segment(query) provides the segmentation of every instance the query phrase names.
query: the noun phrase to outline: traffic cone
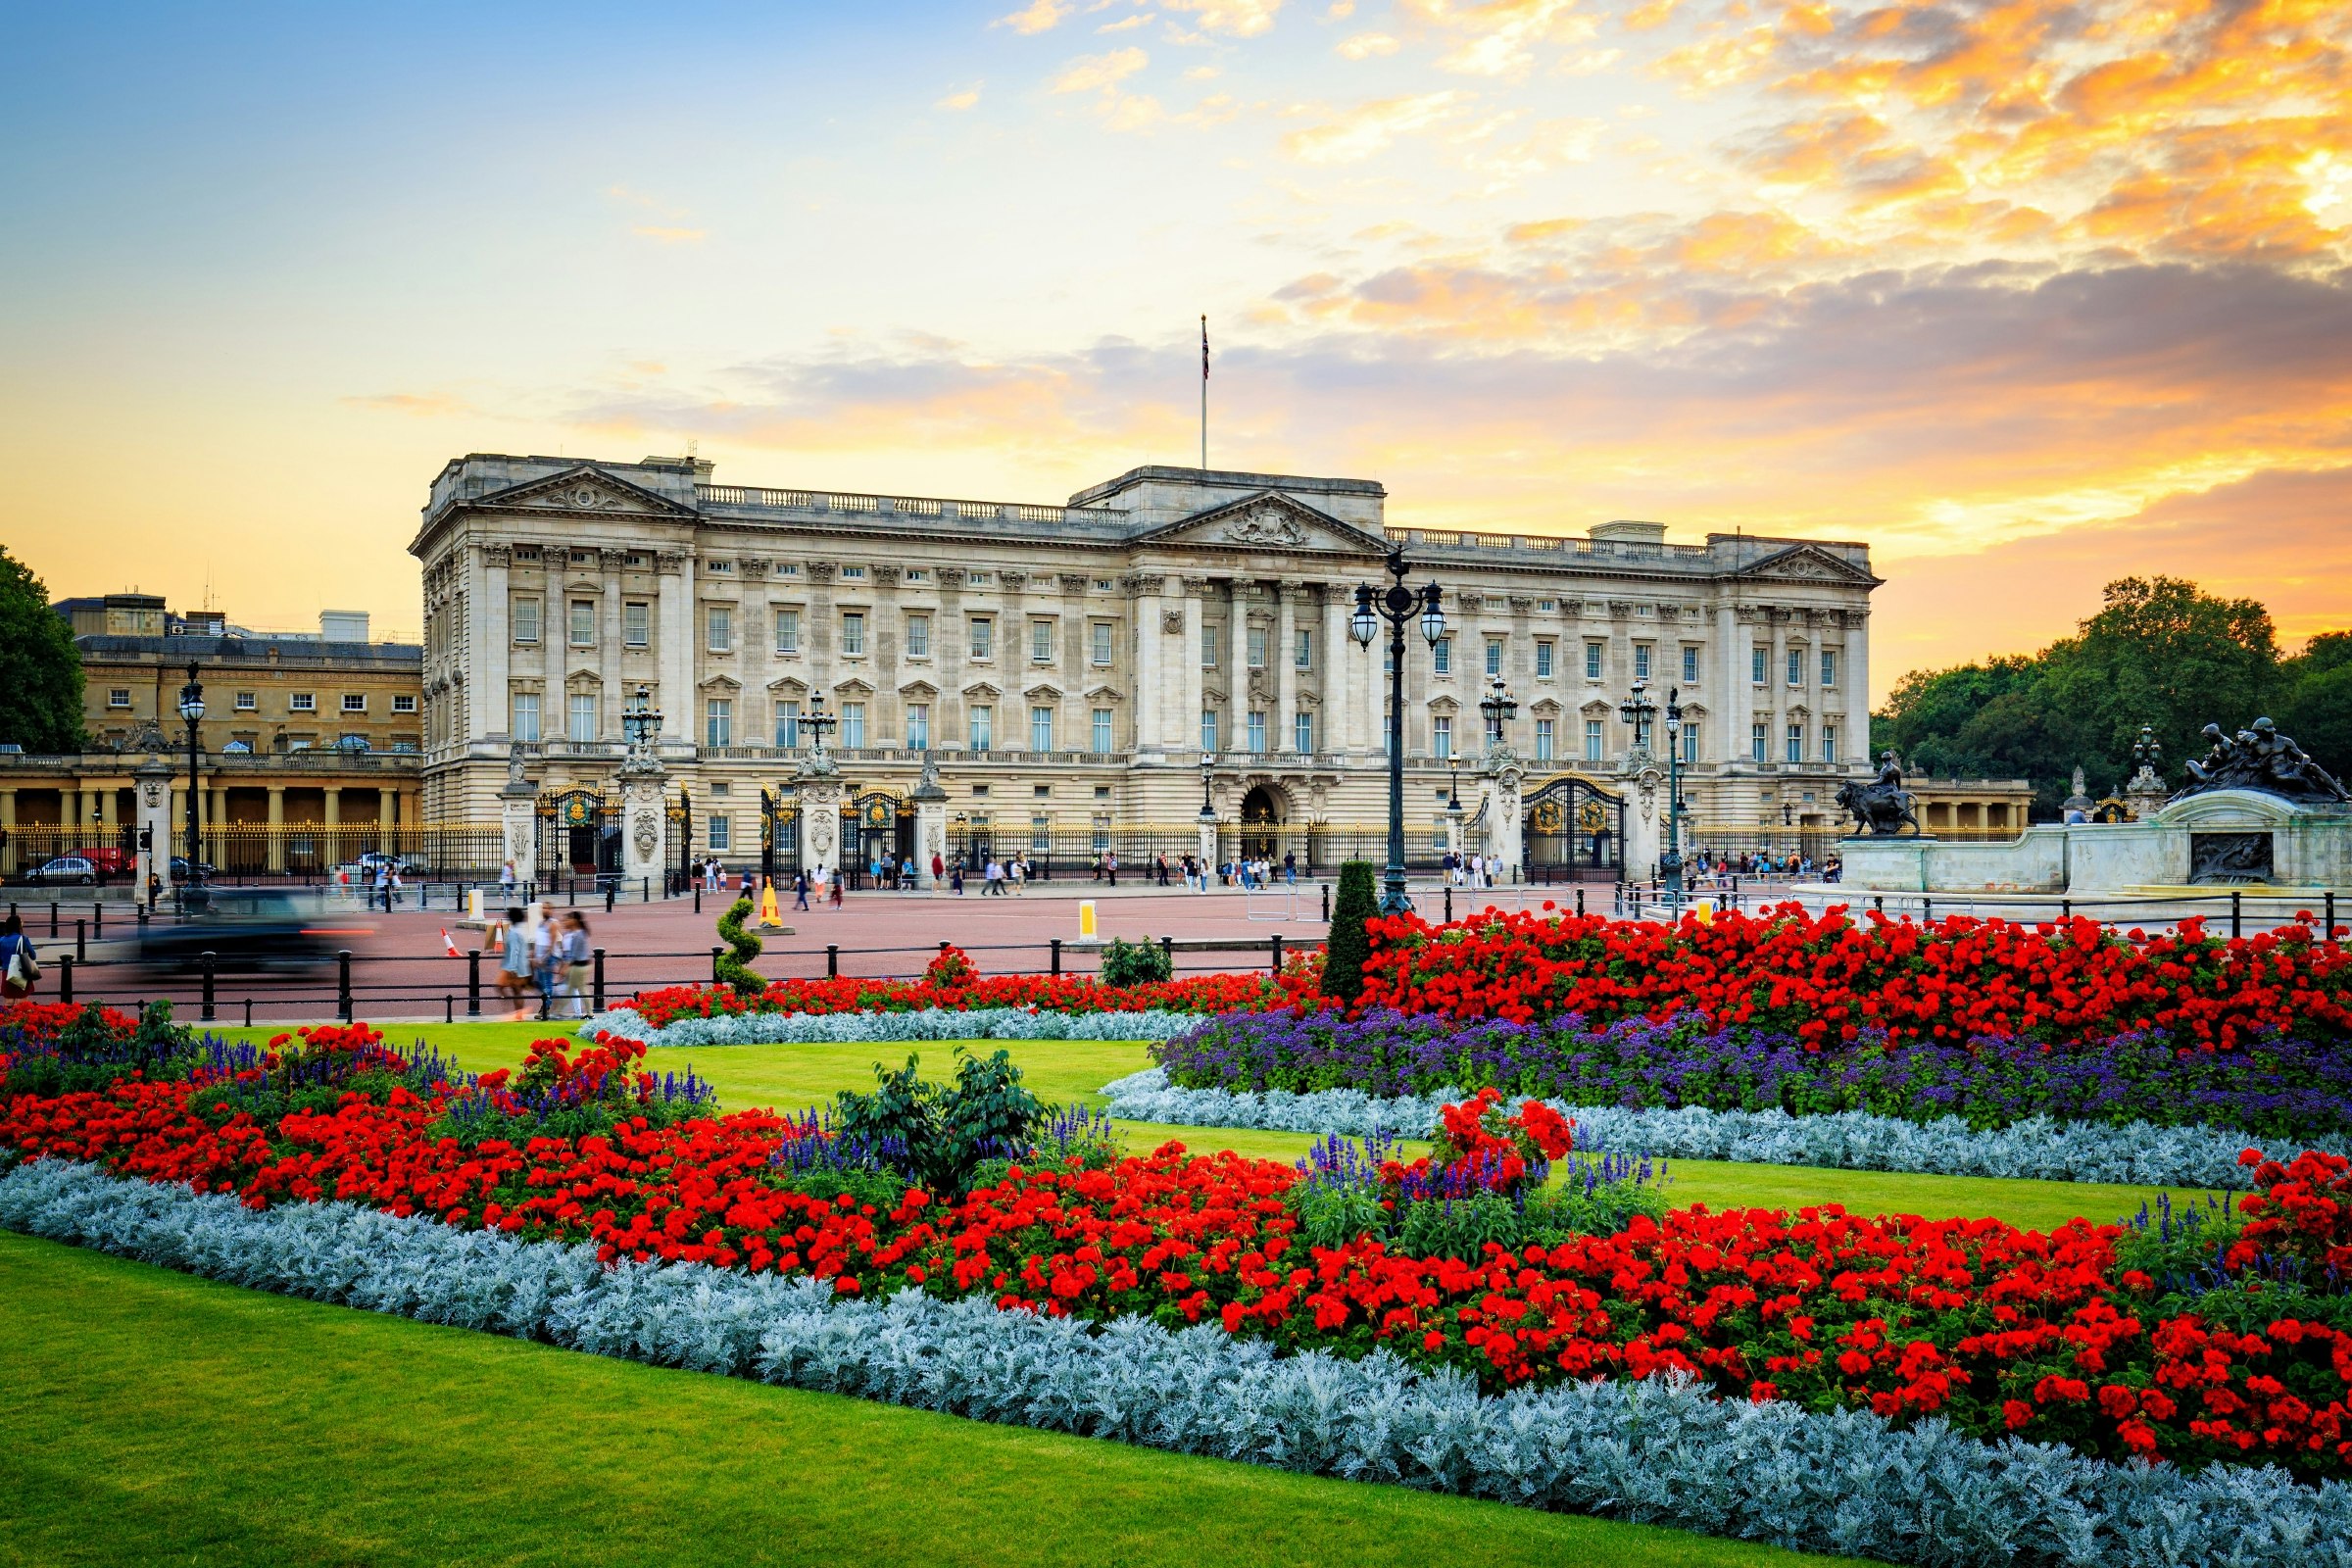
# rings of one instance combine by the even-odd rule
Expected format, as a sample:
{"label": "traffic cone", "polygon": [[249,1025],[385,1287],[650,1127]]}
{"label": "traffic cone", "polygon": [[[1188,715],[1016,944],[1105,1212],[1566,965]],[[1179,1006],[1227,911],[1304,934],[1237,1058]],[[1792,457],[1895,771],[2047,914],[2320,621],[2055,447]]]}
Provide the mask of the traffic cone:
{"label": "traffic cone", "polygon": [[450,937],[445,927],[440,929],[440,933],[445,949],[446,956],[454,958],[462,956],[458,947]]}

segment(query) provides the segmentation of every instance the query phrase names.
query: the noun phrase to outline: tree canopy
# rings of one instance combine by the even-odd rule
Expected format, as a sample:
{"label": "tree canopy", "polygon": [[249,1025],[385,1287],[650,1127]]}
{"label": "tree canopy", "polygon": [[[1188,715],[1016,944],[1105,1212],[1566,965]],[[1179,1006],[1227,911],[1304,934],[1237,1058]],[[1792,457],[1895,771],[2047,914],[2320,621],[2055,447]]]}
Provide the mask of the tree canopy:
{"label": "tree canopy", "polygon": [[2041,807],[2052,808],[2067,794],[2073,768],[2081,766],[2094,795],[2118,791],[2134,768],[2130,754],[2143,724],[2164,748],[2163,772],[2177,782],[2181,761],[2203,752],[2197,733],[2210,721],[2234,731],[2267,712],[2324,765],[2341,775],[2352,765],[2352,631],[2322,634],[2294,658],[2281,658],[2268,611],[2256,600],[2217,598],[2182,578],[2124,577],[2105,586],[2101,610],[2080,623],[2077,633],[2032,656],[2000,658],[1904,676],[1873,722],[1873,748],[1892,748],[1914,769],[1929,774],[2031,779]]}
{"label": "tree canopy", "polygon": [[82,745],[83,674],[78,649],[65,620],[52,609],[44,583],[0,547],[0,743],[12,743],[33,753],[76,752]]}

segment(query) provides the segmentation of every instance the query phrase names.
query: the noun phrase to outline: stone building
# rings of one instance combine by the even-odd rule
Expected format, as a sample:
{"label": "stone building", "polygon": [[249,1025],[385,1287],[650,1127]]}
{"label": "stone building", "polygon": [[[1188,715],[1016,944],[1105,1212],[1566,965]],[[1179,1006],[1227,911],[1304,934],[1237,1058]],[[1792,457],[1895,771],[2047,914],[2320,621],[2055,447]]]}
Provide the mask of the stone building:
{"label": "stone building", "polygon": [[55,609],[74,627],[84,670],[84,751],[69,755],[0,754],[0,875],[26,871],[54,856],[106,848],[128,856],[143,766],[173,833],[172,853],[184,856],[187,729],[177,708],[190,663],[197,665],[207,710],[199,724],[201,848],[196,858],[233,872],[319,872],[420,823],[421,648],[369,640],[366,615],[328,612],[320,635],[256,635],[231,627],[218,612],[172,612],[159,596],[120,594],[60,602]]}
{"label": "stone building", "polygon": [[[1679,693],[1688,847],[1746,848],[1771,829],[1832,831],[1837,784],[1862,769],[1867,741],[1869,555],[1861,544],[1713,533],[1703,545],[1668,544],[1657,522],[1603,522],[1583,538],[1389,528],[1377,481],[1143,466],[1046,506],[717,485],[708,463],[654,458],[633,464],[474,454],[437,475],[412,549],[423,566],[423,814],[442,823],[507,818],[520,846],[523,800],[539,814],[527,851],[582,867],[654,837],[667,860],[710,851],[740,865],[771,841],[802,860],[1013,848],[1062,865],[1111,848],[1125,859],[1197,849],[1204,781],[1224,854],[1380,858],[1386,823],[1386,632],[1369,652],[1348,634],[1357,584],[1383,583],[1390,549],[1444,590],[1447,636],[1435,650],[1411,635],[1405,659],[1406,803],[1414,859],[1428,861],[1451,840],[1531,863],[1647,874],[1664,818],[1665,736],[1622,721],[1619,707],[1639,680],[1658,703]],[[630,710],[659,712],[635,771],[648,808],[619,833]],[[1479,704],[1499,674],[1519,709],[1491,761]],[[838,795],[842,841],[803,836],[800,809]]]}

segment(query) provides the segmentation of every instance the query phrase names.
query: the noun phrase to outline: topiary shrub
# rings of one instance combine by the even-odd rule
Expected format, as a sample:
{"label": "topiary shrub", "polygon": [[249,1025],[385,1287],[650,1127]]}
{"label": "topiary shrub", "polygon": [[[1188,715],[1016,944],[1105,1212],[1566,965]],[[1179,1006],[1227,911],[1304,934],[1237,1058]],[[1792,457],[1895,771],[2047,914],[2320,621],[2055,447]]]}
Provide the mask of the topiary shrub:
{"label": "topiary shrub", "polygon": [[837,1136],[887,1155],[907,1179],[939,1197],[956,1197],[969,1190],[975,1170],[987,1159],[1025,1157],[1033,1148],[1031,1133],[1049,1119],[1047,1108],[1021,1083],[1021,1072],[1004,1050],[982,1058],[957,1049],[956,1079],[952,1087],[930,1083],[918,1077],[919,1058],[910,1054],[904,1068],[891,1070],[875,1064],[876,1088],[870,1095],[843,1091],[835,1104]]}
{"label": "topiary shrub", "polygon": [[763,945],[760,938],[746,929],[744,921],[754,913],[754,906],[748,896],[737,899],[719,918],[716,925],[717,935],[730,946],[731,952],[720,955],[714,962],[714,973],[717,979],[743,996],[757,996],[765,989],[766,981],[749,966],[752,960],[760,955]]}
{"label": "topiary shrub", "polygon": [[1330,926],[1321,988],[1324,995],[1352,1004],[1360,998],[1364,985],[1362,969],[1371,953],[1366,922],[1379,912],[1371,863],[1353,859],[1342,864]]}
{"label": "topiary shrub", "polygon": [[1123,988],[1142,984],[1169,981],[1172,977],[1173,965],[1169,953],[1159,945],[1149,941],[1131,943],[1121,939],[1112,939],[1102,951],[1098,977],[1102,985]]}

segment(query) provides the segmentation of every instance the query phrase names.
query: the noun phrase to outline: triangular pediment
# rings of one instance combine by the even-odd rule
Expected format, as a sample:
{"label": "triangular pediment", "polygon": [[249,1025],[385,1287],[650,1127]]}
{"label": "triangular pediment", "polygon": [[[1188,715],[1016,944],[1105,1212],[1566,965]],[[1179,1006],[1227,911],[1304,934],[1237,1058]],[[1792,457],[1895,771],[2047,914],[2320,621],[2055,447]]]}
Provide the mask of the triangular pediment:
{"label": "triangular pediment", "polygon": [[870,696],[876,689],[861,678],[853,677],[843,680],[837,681],[833,689],[836,693],[850,697],[861,697]]}
{"label": "triangular pediment", "polygon": [[1090,700],[1117,702],[1123,700],[1125,694],[1107,682],[1100,682],[1085,689],[1083,695]]}
{"label": "triangular pediment", "polygon": [[961,695],[967,698],[994,699],[1001,695],[1000,689],[994,685],[984,681],[968,684],[962,688]]}
{"label": "triangular pediment", "polygon": [[1875,585],[1881,580],[1814,545],[1798,545],[1762,558],[1740,570],[1737,575],[1743,579],[1764,578],[1790,581],[1816,581],[1839,584]]}
{"label": "triangular pediment", "polygon": [[1385,554],[1388,540],[1281,493],[1265,491],[1225,503],[1147,532],[1134,541],[1139,545],[1167,545],[1267,554],[1318,553],[1356,556]]}
{"label": "triangular pediment", "polygon": [[693,518],[695,512],[585,462],[564,471],[525,482],[476,499],[471,506],[577,515],[625,514]]}

